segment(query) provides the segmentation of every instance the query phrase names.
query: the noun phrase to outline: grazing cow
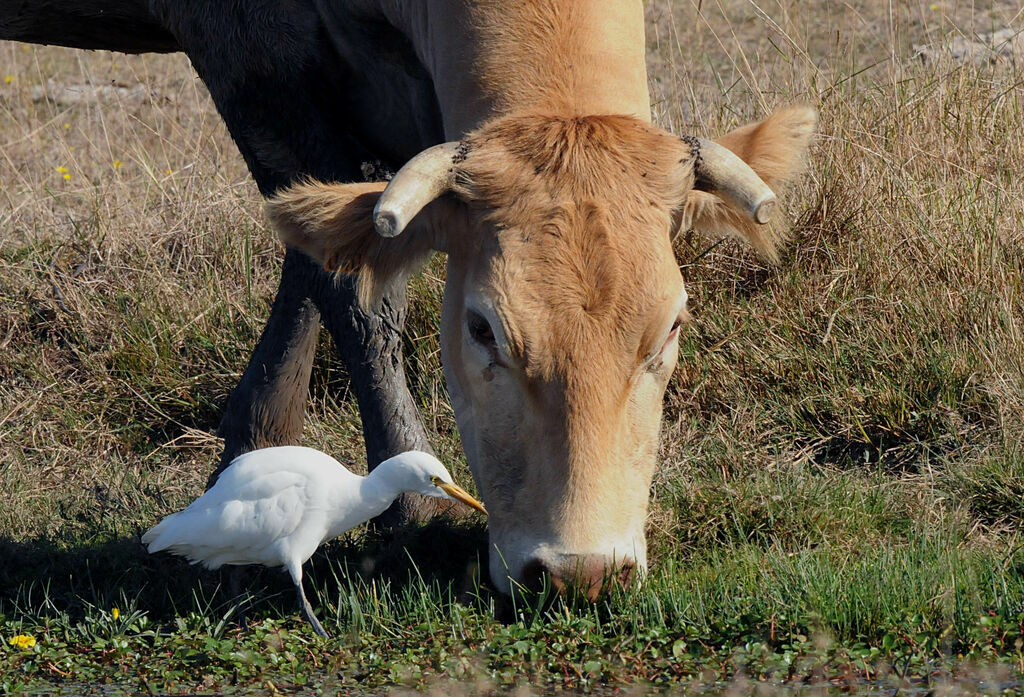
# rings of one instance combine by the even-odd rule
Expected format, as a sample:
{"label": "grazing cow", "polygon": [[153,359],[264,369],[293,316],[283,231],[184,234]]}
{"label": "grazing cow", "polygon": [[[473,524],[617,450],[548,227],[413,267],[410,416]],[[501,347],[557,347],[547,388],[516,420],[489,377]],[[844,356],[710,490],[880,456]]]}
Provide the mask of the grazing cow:
{"label": "grazing cow", "polygon": [[[816,122],[811,108],[791,108],[711,142],[673,136],[650,124],[641,0],[240,0],[230,3],[159,0],[115,3],[119,43],[103,41],[102,17],[91,13],[70,39],[22,16],[54,9],[6,9],[0,0],[0,36],[123,50],[186,50],[206,84],[268,201],[268,214],[288,248],[280,292],[264,335],[225,416],[226,453],[294,438],[300,423],[319,309],[352,371],[372,463],[397,450],[424,446],[423,431],[411,407],[397,355],[397,330],[404,315],[405,281],[415,266],[436,249],[449,255],[442,321],[442,362],[468,460],[490,514],[491,577],[505,591],[511,580],[534,586],[547,573],[557,587],[575,586],[593,598],[613,579],[627,579],[647,564],[644,526],[666,384],[677,361],[678,332],[687,317],[685,292],[670,240],[679,228],[739,236],[773,259],[778,237],[766,223],[776,201],[772,192],[798,171]],[[358,182],[358,166],[370,160],[392,165],[407,161],[390,183],[323,184],[316,180]],[[330,283],[328,270],[351,272]]]}

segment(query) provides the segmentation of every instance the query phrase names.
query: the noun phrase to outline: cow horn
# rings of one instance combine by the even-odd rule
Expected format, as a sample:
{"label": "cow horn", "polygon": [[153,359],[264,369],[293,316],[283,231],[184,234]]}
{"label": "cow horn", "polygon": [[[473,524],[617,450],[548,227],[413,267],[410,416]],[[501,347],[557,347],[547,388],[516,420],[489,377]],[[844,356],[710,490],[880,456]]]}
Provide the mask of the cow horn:
{"label": "cow horn", "polygon": [[695,188],[702,190],[712,192],[746,213],[759,224],[764,224],[769,221],[777,204],[776,196],[768,186],[753,170],[750,166],[725,146],[705,139],[697,138],[691,140],[696,142],[699,147],[699,155],[695,171],[696,177]]}
{"label": "cow horn", "polygon": [[460,142],[447,142],[426,149],[411,159],[396,173],[382,193],[373,211],[374,226],[379,235],[389,238],[399,235],[417,214],[428,204],[452,188],[454,181],[454,166],[460,153]]}

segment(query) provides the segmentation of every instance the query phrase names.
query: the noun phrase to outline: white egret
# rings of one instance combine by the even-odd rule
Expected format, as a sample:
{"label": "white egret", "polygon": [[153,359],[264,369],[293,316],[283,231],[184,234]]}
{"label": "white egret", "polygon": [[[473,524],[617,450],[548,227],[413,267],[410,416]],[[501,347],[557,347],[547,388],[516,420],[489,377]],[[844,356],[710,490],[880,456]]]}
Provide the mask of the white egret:
{"label": "white egret", "polygon": [[442,462],[425,452],[407,451],[382,462],[365,477],[354,474],[329,455],[307,447],[284,446],[255,450],[239,456],[221,473],[215,485],[185,509],[169,515],[141,537],[151,553],[166,550],[215,570],[223,565],[259,564],[270,567],[284,566],[294,582],[302,612],[318,634],[327,637],[304,593],[301,567],[321,544],[382,513],[401,493],[410,492],[460,501],[486,514],[483,505],[455,483]]}

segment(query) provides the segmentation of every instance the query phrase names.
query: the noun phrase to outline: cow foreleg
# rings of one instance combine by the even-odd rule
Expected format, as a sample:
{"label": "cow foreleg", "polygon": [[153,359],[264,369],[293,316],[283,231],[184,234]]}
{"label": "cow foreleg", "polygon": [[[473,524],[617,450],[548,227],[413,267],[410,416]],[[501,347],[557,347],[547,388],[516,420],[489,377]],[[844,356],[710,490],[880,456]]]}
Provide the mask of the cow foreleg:
{"label": "cow foreleg", "polygon": [[[359,405],[369,465],[371,469],[385,459],[403,451],[414,449],[433,453],[420,417],[408,388],[404,373],[401,346],[401,335],[406,316],[407,296],[405,284],[397,284],[395,289],[385,296],[378,311],[369,315],[361,310],[356,299],[353,278],[343,276],[338,282],[324,275],[317,297],[324,321],[350,374],[351,385]],[[404,525],[409,522],[426,520],[452,507],[449,501],[406,493],[375,521],[385,527]]]}
{"label": "cow foreleg", "polygon": [[226,441],[219,466],[210,476],[207,486],[212,486],[221,472],[239,455],[257,448],[297,443],[302,430],[311,369],[320,327],[320,314],[309,294],[309,259],[299,252],[290,249],[286,254],[277,296],[259,342],[239,383],[231,394],[218,432]]}

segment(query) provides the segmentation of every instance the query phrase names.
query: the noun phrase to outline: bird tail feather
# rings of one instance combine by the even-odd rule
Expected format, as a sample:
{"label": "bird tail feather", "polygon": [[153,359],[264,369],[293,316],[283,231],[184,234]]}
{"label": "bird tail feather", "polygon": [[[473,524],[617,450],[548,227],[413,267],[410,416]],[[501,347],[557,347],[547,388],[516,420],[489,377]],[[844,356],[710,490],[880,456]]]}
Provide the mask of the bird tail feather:
{"label": "bird tail feather", "polygon": [[141,538],[142,543],[146,545],[149,553],[154,553],[168,549],[174,544],[174,536],[167,534],[174,525],[174,520],[178,515],[178,513],[172,513],[164,518],[161,522],[149,529]]}

